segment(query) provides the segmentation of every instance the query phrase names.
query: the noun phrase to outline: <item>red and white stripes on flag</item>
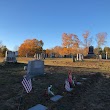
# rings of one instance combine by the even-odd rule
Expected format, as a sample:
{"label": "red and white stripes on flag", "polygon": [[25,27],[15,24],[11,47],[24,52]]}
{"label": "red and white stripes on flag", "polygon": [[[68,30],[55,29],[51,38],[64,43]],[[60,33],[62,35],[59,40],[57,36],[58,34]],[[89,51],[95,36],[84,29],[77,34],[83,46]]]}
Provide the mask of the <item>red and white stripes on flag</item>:
{"label": "red and white stripes on flag", "polygon": [[72,85],[73,80],[72,79],[72,74],[70,70],[68,73],[68,80]]}
{"label": "red and white stripes on flag", "polygon": [[25,76],[22,81],[22,83],[27,93],[29,93],[32,89],[32,85],[31,78],[29,79],[25,78],[27,77]]}

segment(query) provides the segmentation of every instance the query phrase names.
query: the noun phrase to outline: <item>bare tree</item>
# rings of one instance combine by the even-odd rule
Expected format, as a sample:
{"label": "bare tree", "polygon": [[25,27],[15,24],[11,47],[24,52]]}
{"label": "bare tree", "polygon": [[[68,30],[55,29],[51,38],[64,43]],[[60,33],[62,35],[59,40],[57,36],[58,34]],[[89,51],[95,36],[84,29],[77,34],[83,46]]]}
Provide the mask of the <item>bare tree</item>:
{"label": "bare tree", "polygon": [[0,41],[0,49],[2,46],[2,41]]}
{"label": "bare tree", "polygon": [[96,34],[96,40],[98,48],[105,44],[106,42],[107,33],[105,32],[100,33]]}
{"label": "bare tree", "polygon": [[99,57],[99,53],[101,46],[105,44],[106,42],[107,33],[106,32],[103,32],[96,34],[96,39],[98,50],[98,55]]}
{"label": "bare tree", "polygon": [[92,37],[88,37],[90,36],[90,32],[89,31],[85,31],[84,35],[83,33],[82,35],[84,39],[84,41],[80,43],[84,46],[84,49],[83,54],[85,54],[85,56],[88,52],[88,47],[91,45],[92,41]]}

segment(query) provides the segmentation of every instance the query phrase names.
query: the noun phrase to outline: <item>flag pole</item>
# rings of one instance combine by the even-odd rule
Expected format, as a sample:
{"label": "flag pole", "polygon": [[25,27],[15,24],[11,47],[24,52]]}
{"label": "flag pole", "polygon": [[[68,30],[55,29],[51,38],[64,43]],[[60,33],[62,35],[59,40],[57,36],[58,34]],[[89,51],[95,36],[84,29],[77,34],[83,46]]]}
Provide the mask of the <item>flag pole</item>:
{"label": "flag pole", "polygon": [[18,110],[20,110],[20,107],[23,102],[23,97],[24,89],[23,87],[21,94],[18,106]]}

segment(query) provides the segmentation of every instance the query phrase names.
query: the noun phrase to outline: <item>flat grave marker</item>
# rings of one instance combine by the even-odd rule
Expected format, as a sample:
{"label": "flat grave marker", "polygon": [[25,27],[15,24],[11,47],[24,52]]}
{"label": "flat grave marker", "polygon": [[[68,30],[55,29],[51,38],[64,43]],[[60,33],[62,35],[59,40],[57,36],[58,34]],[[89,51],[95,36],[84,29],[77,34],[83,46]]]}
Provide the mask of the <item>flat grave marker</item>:
{"label": "flat grave marker", "polygon": [[47,107],[43,105],[39,104],[37,104],[37,105],[27,110],[47,110]]}
{"label": "flat grave marker", "polygon": [[50,100],[51,100],[55,102],[56,102],[62,98],[63,96],[60,95],[56,95],[50,98]]}

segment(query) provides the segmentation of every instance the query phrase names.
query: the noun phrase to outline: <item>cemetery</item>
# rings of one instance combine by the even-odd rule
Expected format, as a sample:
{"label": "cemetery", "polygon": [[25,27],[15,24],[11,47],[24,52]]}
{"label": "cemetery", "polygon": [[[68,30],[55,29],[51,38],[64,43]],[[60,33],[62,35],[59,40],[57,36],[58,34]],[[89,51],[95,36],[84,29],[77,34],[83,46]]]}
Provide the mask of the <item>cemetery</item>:
{"label": "cemetery", "polygon": [[[13,63],[6,64],[2,63],[3,59],[0,59],[1,63],[0,64],[0,95],[1,93],[0,100],[0,106],[2,110],[7,110],[5,109],[12,110],[65,110],[91,110],[95,109],[99,110],[101,109],[105,110],[109,109],[110,105],[109,103],[110,99],[110,74],[109,76],[110,68],[110,64],[109,60],[107,61],[97,61],[97,59],[87,61],[89,60],[84,59],[84,61],[73,62],[71,58],[67,59],[63,58],[54,58],[42,60],[38,60],[34,58],[17,58],[17,62],[19,62],[15,64]],[[32,78],[31,83],[32,81],[32,88],[28,92],[24,89],[22,84],[23,76],[25,77],[26,74],[27,76],[27,80],[30,76]],[[25,69],[23,68],[26,67]]]}

